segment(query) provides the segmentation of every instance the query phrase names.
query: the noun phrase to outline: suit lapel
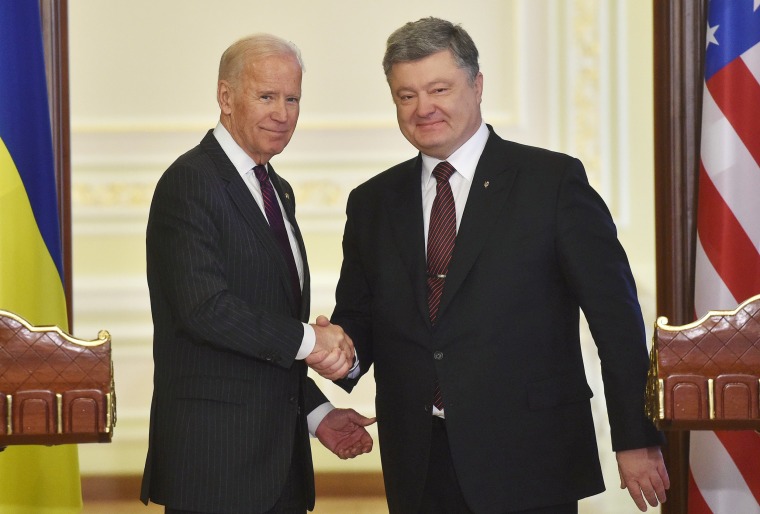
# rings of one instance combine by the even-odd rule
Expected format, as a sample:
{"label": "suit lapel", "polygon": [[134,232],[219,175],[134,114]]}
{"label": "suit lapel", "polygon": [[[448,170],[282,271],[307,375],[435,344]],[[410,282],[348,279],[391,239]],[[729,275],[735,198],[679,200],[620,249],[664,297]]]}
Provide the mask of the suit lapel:
{"label": "suit lapel", "polygon": [[391,227],[395,237],[396,245],[409,277],[415,301],[423,318],[429,323],[429,311],[427,302],[426,269],[425,248],[421,188],[421,159],[419,156],[402,165],[396,180],[388,188],[386,192],[386,205]]}
{"label": "suit lapel", "polygon": [[[227,183],[227,191],[236,207],[253,231],[279,269],[280,278],[291,305],[295,306],[296,302],[289,284],[289,270],[263,212],[252,196],[248,187],[213,135],[211,130],[201,142],[202,147],[212,159],[219,174]],[[304,261],[304,269],[306,269],[305,254],[300,232],[296,232]],[[279,178],[271,182],[276,185],[277,192],[285,205]],[[291,211],[287,213],[291,223],[295,226],[291,204]],[[295,312],[300,313],[301,308],[295,308]]]}
{"label": "suit lapel", "polygon": [[439,317],[445,316],[445,310],[461,286],[488,238],[494,224],[499,219],[500,213],[507,203],[509,194],[517,173],[517,169],[509,165],[508,156],[500,139],[492,131],[476,169],[456,240],[455,246],[439,308]]}

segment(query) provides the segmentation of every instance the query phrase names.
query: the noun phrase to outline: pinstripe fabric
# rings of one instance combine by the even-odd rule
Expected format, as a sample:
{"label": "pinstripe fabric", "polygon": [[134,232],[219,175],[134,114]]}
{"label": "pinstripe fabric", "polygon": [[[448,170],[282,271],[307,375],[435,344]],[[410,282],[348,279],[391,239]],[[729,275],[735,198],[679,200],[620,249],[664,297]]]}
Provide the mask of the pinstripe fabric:
{"label": "pinstripe fabric", "polygon": [[291,288],[288,268],[265,219],[238,173],[210,131],[199,145],[173,163],[158,182],[152,203],[147,232],[147,269],[154,326],[154,380],[150,440],[141,498],[179,509],[203,512],[246,513],[267,511],[279,497],[289,469],[296,431],[306,459],[300,463],[310,505],[314,494],[308,435],[303,414],[327,400],[307,376],[305,363],[294,360],[303,336],[302,320],[307,320],[309,304],[309,273],[302,238],[295,221],[294,196],[288,184],[271,171],[271,181],[284,201],[284,209],[296,233],[304,264],[303,298],[299,305]]}

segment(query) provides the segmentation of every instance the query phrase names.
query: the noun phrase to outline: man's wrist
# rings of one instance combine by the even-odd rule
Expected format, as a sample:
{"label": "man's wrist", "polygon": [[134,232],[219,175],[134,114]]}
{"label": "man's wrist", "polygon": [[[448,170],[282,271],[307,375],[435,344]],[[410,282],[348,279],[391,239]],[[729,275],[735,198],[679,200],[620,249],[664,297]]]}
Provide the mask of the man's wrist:
{"label": "man's wrist", "polygon": [[307,424],[309,433],[312,437],[316,437],[316,431],[323,420],[335,407],[329,402],[325,402],[314,409],[307,416]]}
{"label": "man's wrist", "polygon": [[310,355],[313,351],[314,347],[316,343],[316,335],[313,327],[309,324],[303,323],[304,333],[301,345],[295,357],[296,360],[303,360]]}

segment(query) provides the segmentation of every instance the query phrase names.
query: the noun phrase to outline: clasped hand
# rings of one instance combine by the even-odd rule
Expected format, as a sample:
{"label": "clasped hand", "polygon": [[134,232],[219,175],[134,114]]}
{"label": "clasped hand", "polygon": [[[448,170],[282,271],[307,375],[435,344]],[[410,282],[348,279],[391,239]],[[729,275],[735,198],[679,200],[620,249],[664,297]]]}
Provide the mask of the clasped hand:
{"label": "clasped hand", "polygon": [[340,326],[331,324],[325,316],[318,316],[316,323],[311,325],[314,329],[316,337],[315,345],[312,352],[305,360],[308,366],[322,376],[330,380],[335,380],[345,377],[353,365],[354,359],[354,347],[353,342]]}

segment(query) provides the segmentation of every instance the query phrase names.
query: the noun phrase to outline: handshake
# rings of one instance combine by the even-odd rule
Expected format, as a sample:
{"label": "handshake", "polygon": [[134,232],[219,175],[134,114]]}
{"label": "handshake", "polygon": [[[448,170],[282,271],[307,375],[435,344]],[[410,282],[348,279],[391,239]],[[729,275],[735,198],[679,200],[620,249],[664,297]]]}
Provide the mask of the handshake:
{"label": "handshake", "polygon": [[[336,408],[330,411],[318,425],[315,435],[325,447],[342,459],[349,459],[371,451],[373,444],[372,438],[365,427],[374,423],[376,418],[368,418],[351,409]],[[318,316],[315,323],[311,325],[315,331],[316,339],[313,351],[305,360],[308,366],[322,376],[330,380],[336,380],[345,377],[354,364],[355,352],[353,342],[340,326],[332,324],[325,316]]]}
{"label": "handshake", "polygon": [[306,364],[321,376],[330,380],[337,380],[345,377],[354,364],[355,352],[353,342],[340,326],[332,324],[325,316],[320,315],[312,326],[315,332],[316,340],[313,351],[305,360]]}

